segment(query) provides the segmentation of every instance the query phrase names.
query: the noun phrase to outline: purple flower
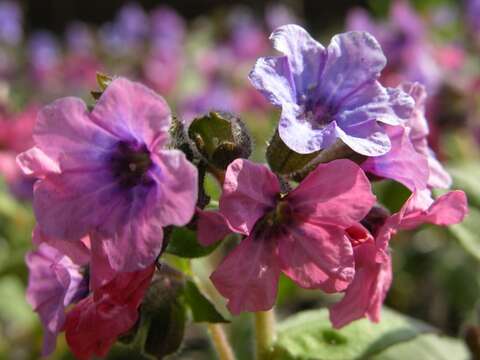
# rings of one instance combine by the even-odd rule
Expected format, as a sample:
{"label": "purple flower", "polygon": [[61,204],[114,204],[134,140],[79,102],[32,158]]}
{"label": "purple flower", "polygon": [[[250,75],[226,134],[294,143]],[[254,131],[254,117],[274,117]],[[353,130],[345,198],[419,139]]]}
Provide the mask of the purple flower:
{"label": "purple flower", "polygon": [[382,79],[386,84],[396,86],[402,81],[417,81],[425,84],[431,93],[435,92],[440,82],[440,70],[434,59],[433,50],[428,40],[426,27],[422,19],[409,4],[406,0],[397,0],[392,3],[388,22],[375,22],[364,9],[353,9],[347,19],[347,30],[367,31],[377,38],[383,49],[388,60],[388,64],[386,68]]}
{"label": "purple flower", "polygon": [[151,12],[150,19],[150,34],[153,45],[155,48],[164,49],[176,49],[182,45],[185,37],[185,22],[176,11],[166,6],[159,6]]}
{"label": "purple flower", "polygon": [[23,33],[22,24],[23,18],[21,9],[18,3],[13,1],[4,0],[0,2],[0,41],[6,43],[10,45],[17,45],[22,39]]}
{"label": "purple flower", "polygon": [[71,258],[63,254],[55,248],[45,243],[41,243],[37,250],[29,252],[26,257],[26,261],[29,269],[29,282],[27,292],[27,300],[31,304],[35,311],[39,313],[44,329],[43,356],[49,355],[55,349],[56,337],[58,333],[62,330],[65,320],[65,309],[70,305],[76,302],[88,294],[88,278],[84,277],[81,266],[73,262]]}
{"label": "purple flower", "polygon": [[185,225],[194,214],[197,192],[197,173],[195,168],[180,151],[165,149],[171,117],[170,110],[164,99],[142,85],[120,77],[112,82],[90,112],[82,100],[75,98],[62,98],[45,107],[39,114],[34,132],[35,147],[19,155],[18,161],[24,172],[37,177],[34,192],[34,209],[39,228],[47,237],[72,241],[77,241],[86,235],[90,235],[93,248],[99,245],[106,254],[112,268],[117,271],[136,271],[152,264],[161,251],[164,225]]}
{"label": "purple flower", "polygon": [[47,73],[60,64],[60,46],[56,38],[50,33],[46,31],[40,31],[32,35],[28,44],[30,60],[34,72],[41,76],[43,74]]}
{"label": "purple flower", "polygon": [[211,111],[226,111],[235,112],[236,106],[235,98],[231,88],[220,82],[212,82],[206,89],[199,93],[191,96],[183,101],[181,108],[182,119],[187,123],[189,123],[195,118]]}
{"label": "purple flower", "polygon": [[466,5],[466,13],[468,22],[471,29],[474,33],[477,33],[480,29],[480,1],[478,0],[467,0]]}
{"label": "purple flower", "polygon": [[235,56],[236,61],[251,60],[258,56],[266,50],[268,44],[265,32],[259,25],[251,13],[244,8],[239,7],[233,10],[229,19],[231,30],[230,41],[228,45]]}
{"label": "purple flower", "polygon": [[270,37],[276,50],[280,51],[285,56],[260,58],[249,75],[253,85],[266,96],[271,103],[282,108],[279,130],[280,137],[293,150],[299,153],[310,153],[330,146],[340,139],[356,152],[368,156],[377,156],[387,153],[390,149],[390,140],[381,124],[398,125],[407,117],[413,105],[412,99],[400,90],[384,88],[377,80],[386,63],[386,59],[377,41],[366,32],[352,32],[336,35],[326,49],[316,41],[302,28],[296,25],[286,25],[275,30]]}
{"label": "purple flower", "polygon": [[406,83],[401,85],[401,90],[409,94],[415,101],[415,107],[404,126],[388,127],[387,132],[392,142],[392,150],[383,156],[368,158],[361,166],[366,171],[385,178],[393,179],[403,184],[412,191],[428,188],[449,188],[451,184],[451,179],[428,145],[428,140],[429,130],[427,121],[425,117],[425,106],[427,98],[425,87],[417,83]]}
{"label": "purple flower", "polygon": [[66,40],[69,50],[75,53],[85,55],[89,55],[92,53],[94,46],[94,41],[93,34],[85,23],[79,22],[72,22],[68,27],[66,31]]}
{"label": "purple flower", "polygon": [[100,37],[104,45],[111,50],[120,53],[128,53],[128,52],[138,48],[141,43],[145,40],[148,34],[148,17],[140,5],[134,3],[130,3],[121,8],[114,22],[104,24],[100,30]]}

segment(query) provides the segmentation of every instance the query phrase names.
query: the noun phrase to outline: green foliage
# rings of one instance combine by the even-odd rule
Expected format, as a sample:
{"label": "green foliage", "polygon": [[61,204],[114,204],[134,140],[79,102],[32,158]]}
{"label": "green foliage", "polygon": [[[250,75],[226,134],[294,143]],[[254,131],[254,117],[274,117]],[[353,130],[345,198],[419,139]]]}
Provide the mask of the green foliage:
{"label": "green foliage", "polygon": [[480,261],[480,237],[478,232],[479,228],[480,220],[480,211],[474,207],[470,207],[468,216],[466,218],[462,223],[455,225],[449,227],[451,233],[455,236],[466,251]]}
{"label": "green foliage", "polygon": [[186,258],[195,258],[202,257],[208,255],[212,252],[218,247],[219,243],[214,244],[206,247],[202,246],[198,241],[196,233],[192,230],[182,227],[184,228],[173,228],[168,245],[165,251],[171,254]]}
{"label": "green foliage", "polygon": [[375,355],[392,346],[412,339],[425,332],[434,330],[428,326],[391,310],[384,309],[382,315],[382,322],[374,324],[365,319],[357,321],[339,330],[333,329],[330,323],[327,309],[300,312],[279,325],[278,338],[274,345],[273,358],[277,360],[321,360],[370,359]]}
{"label": "green foliage", "polygon": [[218,312],[214,306],[200,291],[196,285],[193,281],[187,281],[185,285],[184,292],[184,298],[186,303],[191,310],[194,322],[224,323],[229,322]]}
{"label": "green foliage", "polygon": [[423,334],[410,341],[394,345],[377,356],[372,357],[372,360],[403,360],[407,359],[438,360],[468,360],[471,358],[467,348],[463,342],[449,337],[432,334]]}
{"label": "green foliage", "polygon": [[478,185],[478,180],[480,177],[480,166],[475,162],[464,162],[448,168],[454,182],[454,186],[463,190],[467,193],[469,204],[469,213],[465,220],[461,223],[456,225],[450,226],[449,229],[465,250],[480,262],[480,237],[478,233],[478,225],[480,222],[480,188]]}

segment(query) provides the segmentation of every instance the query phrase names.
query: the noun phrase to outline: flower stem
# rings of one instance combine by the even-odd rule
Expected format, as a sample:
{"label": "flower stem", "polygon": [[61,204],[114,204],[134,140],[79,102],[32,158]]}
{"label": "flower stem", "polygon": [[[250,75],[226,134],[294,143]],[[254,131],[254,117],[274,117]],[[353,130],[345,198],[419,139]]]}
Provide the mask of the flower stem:
{"label": "flower stem", "polygon": [[235,356],[231,347],[228,341],[224,330],[222,325],[218,324],[209,323],[208,328],[214,346],[216,350],[220,360],[235,360]]}
{"label": "flower stem", "polygon": [[255,315],[256,346],[256,360],[268,360],[270,356],[272,344],[274,340],[275,334],[275,317],[274,310],[272,309],[265,312],[256,312]]}

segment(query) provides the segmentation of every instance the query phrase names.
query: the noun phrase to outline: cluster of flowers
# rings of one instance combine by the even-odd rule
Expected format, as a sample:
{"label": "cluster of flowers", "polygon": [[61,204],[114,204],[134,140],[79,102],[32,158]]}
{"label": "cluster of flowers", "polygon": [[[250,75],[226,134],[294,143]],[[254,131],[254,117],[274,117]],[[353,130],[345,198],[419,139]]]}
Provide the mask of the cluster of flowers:
{"label": "cluster of flowers", "polygon": [[[399,230],[412,229],[424,223],[447,225],[460,222],[467,213],[466,197],[462,191],[451,191],[434,200],[432,193],[433,188],[449,189],[451,180],[427,144],[428,126],[424,115],[426,96],[425,88],[417,83],[386,89],[378,80],[387,61],[376,39],[367,32],[349,32],[335,36],[326,48],[316,41],[299,25],[284,25],[271,34],[274,48],[283,55],[259,58],[249,76],[252,85],[270,102],[281,109],[277,138],[297,157],[308,156],[313,159],[308,165],[288,175],[240,157],[229,163],[220,179],[223,188],[218,211],[203,210],[204,204],[199,205],[199,172],[181,151],[172,148],[171,112],[164,99],[142,85],[117,77],[107,86],[90,112],[82,100],[72,98],[57,100],[40,111],[34,130],[34,147],[18,156],[17,161],[25,174],[34,178],[34,208],[37,224],[33,237],[37,249],[26,255],[30,273],[28,300],[40,315],[45,331],[45,355],[53,350],[57,333],[65,331],[67,341],[75,355],[82,359],[105,355],[118,337],[134,326],[138,318],[138,311],[168,237],[163,235],[166,226],[197,226],[199,241],[204,245],[215,243],[230,233],[239,234],[242,239],[211,275],[212,283],[228,301],[231,313],[268,310],[274,306],[280,273],[284,273],[303,288],[320,289],[327,293],[344,293],[343,299],[330,308],[332,324],[337,328],[363,317],[379,322],[381,307],[392,280],[389,240]],[[392,179],[406,186],[412,193],[400,210],[392,215],[377,202],[372,190],[372,180]]]}

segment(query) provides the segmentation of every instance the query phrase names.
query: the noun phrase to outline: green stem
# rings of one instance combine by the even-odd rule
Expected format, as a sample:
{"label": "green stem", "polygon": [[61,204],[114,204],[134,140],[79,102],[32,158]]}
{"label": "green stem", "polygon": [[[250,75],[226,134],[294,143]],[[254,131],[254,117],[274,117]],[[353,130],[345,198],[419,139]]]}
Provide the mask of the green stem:
{"label": "green stem", "polygon": [[220,360],[235,360],[235,356],[231,347],[228,341],[224,330],[222,325],[218,324],[209,323],[208,328],[212,342],[217,352],[218,356]]}
{"label": "green stem", "polygon": [[275,337],[275,317],[274,310],[272,309],[265,312],[256,312],[255,315],[256,346],[256,360],[268,360],[270,357],[272,345]]}

